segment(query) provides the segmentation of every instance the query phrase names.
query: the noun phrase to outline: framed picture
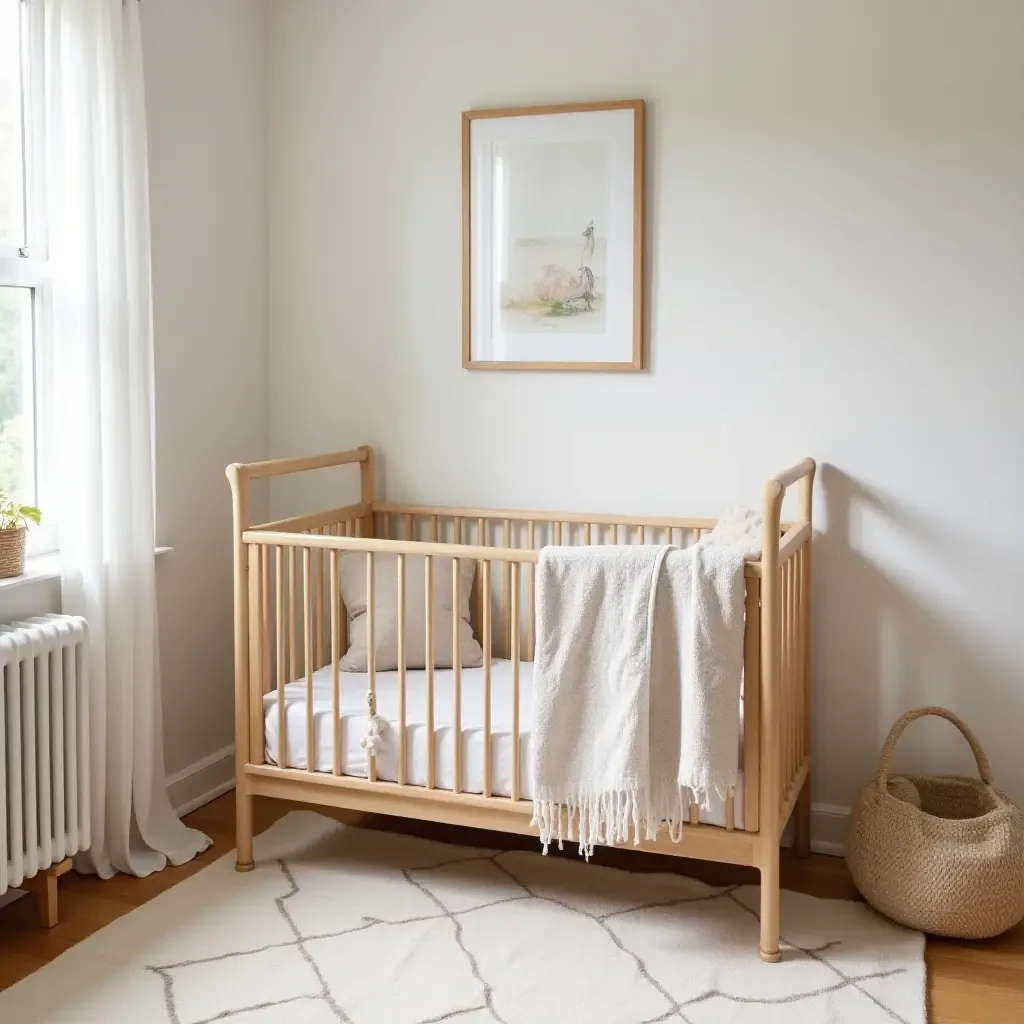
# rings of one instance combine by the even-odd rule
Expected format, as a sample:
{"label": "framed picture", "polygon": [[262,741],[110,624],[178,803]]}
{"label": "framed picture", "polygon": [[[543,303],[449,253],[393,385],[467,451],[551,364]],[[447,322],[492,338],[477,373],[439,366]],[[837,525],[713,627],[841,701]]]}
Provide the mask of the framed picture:
{"label": "framed picture", "polygon": [[463,366],[468,369],[637,371],[643,369],[642,294],[644,139],[644,101],[626,101],[470,111],[463,113]]}

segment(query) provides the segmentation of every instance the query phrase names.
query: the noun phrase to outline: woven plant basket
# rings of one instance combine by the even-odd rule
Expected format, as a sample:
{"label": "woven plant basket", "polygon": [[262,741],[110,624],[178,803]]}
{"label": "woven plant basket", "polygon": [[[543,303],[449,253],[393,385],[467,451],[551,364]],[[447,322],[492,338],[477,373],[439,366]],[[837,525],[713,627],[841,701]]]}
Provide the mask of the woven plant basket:
{"label": "woven plant basket", "polygon": [[18,576],[24,572],[25,562],[25,545],[27,531],[26,527],[22,526],[15,529],[0,530],[0,578],[8,578]]}
{"label": "woven plant basket", "polygon": [[[926,707],[907,712],[892,727],[880,757],[876,779],[862,791],[853,812],[845,853],[855,885],[871,905],[888,917],[904,925],[932,934],[969,939],[987,938],[1000,934],[1024,918],[1024,813],[993,785],[988,759],[975,736],[955,714],[941,707]],[[954,724],[970,744],[981,779],[953,776],[889,776],[890,763],[895,744],[909,723],[928,714],[942,717]]]}

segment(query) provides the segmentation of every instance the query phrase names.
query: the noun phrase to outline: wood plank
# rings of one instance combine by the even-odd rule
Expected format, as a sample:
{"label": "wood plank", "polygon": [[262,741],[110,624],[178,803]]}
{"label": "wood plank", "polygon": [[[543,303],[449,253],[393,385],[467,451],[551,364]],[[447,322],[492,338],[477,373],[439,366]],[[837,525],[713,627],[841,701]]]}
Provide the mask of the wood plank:
{"label": "wood plank", "polygon": [[[413,788],[394,783],[318,773],[312,776],[302,771],[252,765],[246,768],[247,785],[254,794],[317,804],[529,835],[537,834],[532,822],[533,802],[431,789]],[[642,838],[638,849],[734,864],[749,865],[753,863],[755,838],[742,831],[731,832],[719,827],[700,824],[685,825],[682,843],[673,843],[664,832],[655,843]]]}
{"label": "wood plank", "polygon": [[[428,542],[413,542],[367,537],[342,537],[285,533],[257,530],[245,530],[241,536],[245,544],[259,544],[280,545],[288,549],[303,548],[315,549],[326,548],[349,551],[384,553],[404,553],[417,556],[432,555],[442,557],[456,557],[476,559],[491,558],[502,561],[536,564],[540,552],[522,548],[456,545],[434,541]],[[743,568],[746,578],[761,578],[761,563],[748,561]]]}
{"label": "wood plank", "polygon": [[760,797],[760,690],[761,685],[760,664],[760,601],[761,581],[747,581],[745,600],[744,676],[743,687],[744,717],[743,732],[744,810],[744,831],[755,832],[759,831]]}
{"label": "wood plank", "polygon": [[38,909],[38,919],[41,927],[49,929],[54,928],[58,923],[58,879],[69,871],[72,865],[71,859],[68,858],[23,880],[21,887],[35,895]]}
{"label": "wood plank", "polygon": [[717,523],[717,519],[705,517],[670,517],[638,516],[572,512],[556,510],[547,511],[503,509],[486,509],[466,507],[421,505],[391,502],[375,502],[374,507],[377,511],[425,516],[430,515],[450,517],[483,518],[498,520],[508,519],[514,522],[527,522],[531,519],[540,523],[553,523],[557,522],[609,526],[627,523],[662,529],[670,526],[685,529],[713,529]]}
{"label": "wood plank", "polygon": [[328,526],[369,515],[372,509],[368,504],[352,504],[317,513],[292,517],[260,524],[255,524],[250,528],[263,531],[284,531],[298,533],[306,530]]}
{"label": "wood plank", "polygon": [[372,453],[370,447],[363,446],[358,449],[312,456],[270,460],[237,466],[238,470],[251,480],[292,474],[311,470],[335,467],[353,463],[362,463],[370,460]]}
{"label": "wood plank", "polygon": [[262,701],[265,669],[263,660],[264,648],[264,597],[262,591],[264,580],[263,568],[268,550],[265,546],[250,545],[248,549],[249,625],[249,674],[250,678],[249,697],[249,759],[257,763],[264,763],[265,754]]}

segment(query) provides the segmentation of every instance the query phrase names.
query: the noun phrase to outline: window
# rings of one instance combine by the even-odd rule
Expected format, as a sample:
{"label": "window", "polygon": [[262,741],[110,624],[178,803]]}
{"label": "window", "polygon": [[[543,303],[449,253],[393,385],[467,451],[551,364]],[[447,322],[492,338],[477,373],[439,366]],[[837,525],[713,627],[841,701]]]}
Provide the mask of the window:
{"label": "window", "polygon": [[[47,322],[48,271],[42,165],[42,64],[42,6],[39,0],[0,0],[0,488],[25,504],[45,506],[46,471],[41,414],[46,402],[40,385],[47,343],[41,326]],[[30,547],[37,552],[57,546],[53,528],[30,533]]]}

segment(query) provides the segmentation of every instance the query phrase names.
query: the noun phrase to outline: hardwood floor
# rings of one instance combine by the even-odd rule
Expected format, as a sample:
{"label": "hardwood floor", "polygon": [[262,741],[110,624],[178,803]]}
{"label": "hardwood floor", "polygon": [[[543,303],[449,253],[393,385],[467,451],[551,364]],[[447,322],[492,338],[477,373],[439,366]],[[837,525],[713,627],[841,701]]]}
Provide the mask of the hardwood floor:
{"label": "hardwood floor", "polygon": [[[211,836],[213,847],[194,861],[143,879],[119,875],[106,882],[71,872],[60,880],[60,923],[51,930],[40,929],[32,895],[0,910],[0,990],[12,985],[101,928],[198,871],[234,848],[234,801],[231,793],[187,816],[187,823]],[[927,947],[929,1021],[933,1024],[1022,1024],[1024,1020],[1024,923],[997,939],[976,943],[929,939]],[[784,887],[825,898],[858,898],[842,859],[817,855],[803,862],[783,853],[782,878]],[[747,869],[616,850],[599,849],[600,863],[641,871],[676,871],[716,884],[757,880],[756,872]],[[529,838],[396,819],[324,811],[349,823],[470,844],[535,849],[537,844]],[[283,802],[257,801],[256,831],[265,829],[294,806]]]}

